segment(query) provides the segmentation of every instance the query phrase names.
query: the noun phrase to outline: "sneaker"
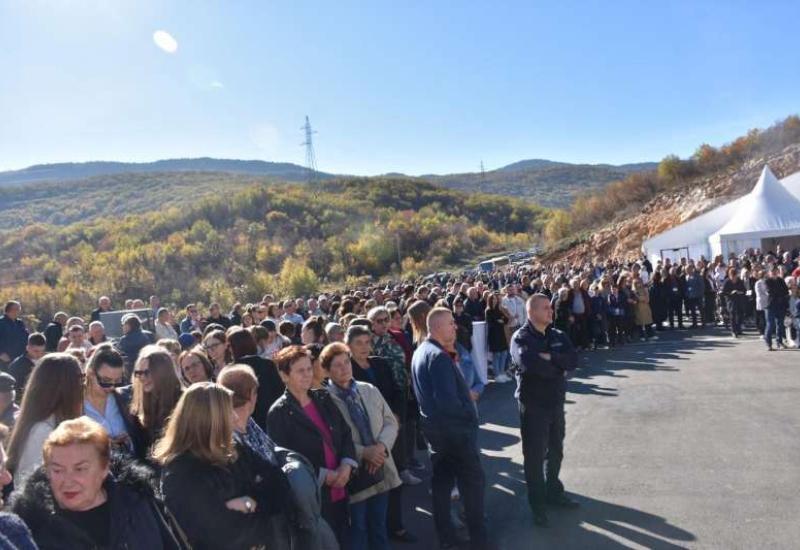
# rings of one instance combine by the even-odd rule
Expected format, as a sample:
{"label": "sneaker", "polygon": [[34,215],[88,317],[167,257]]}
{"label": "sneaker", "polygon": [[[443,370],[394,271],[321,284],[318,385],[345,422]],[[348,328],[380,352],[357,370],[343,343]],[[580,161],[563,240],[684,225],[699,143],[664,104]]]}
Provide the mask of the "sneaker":
{"label": "sneaker", "polygon": [[501,373],[501,374],[495,377],[494,381],[497,383],[506,383],[511,381],[511,378],[507,375],[505,373]]}
{"label": "sneaker", "polygon": [[413,486],[420,484],[422,480],[414,475],[410,470],[406,469],[400,473],[400,478],[404,485]]}

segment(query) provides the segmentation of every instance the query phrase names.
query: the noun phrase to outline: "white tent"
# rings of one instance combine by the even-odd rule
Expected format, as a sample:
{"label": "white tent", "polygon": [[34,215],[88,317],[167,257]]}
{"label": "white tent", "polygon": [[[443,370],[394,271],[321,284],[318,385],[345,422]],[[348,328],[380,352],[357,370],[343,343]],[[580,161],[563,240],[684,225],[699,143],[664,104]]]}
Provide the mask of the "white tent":
{"label": "white tent", "polygon": [[777,180],[766,165],[754,189],[747,195],[710,211],[645,241],[642,246],[643,252],[654,263],[666,257],[677,259],[682,257],[695,258],[702,256],[711,258],[719,254],[738,253],[748,248],[772,248],[779,241],[785,250],[800,244],[800,172],[790,175],[781,182]]}

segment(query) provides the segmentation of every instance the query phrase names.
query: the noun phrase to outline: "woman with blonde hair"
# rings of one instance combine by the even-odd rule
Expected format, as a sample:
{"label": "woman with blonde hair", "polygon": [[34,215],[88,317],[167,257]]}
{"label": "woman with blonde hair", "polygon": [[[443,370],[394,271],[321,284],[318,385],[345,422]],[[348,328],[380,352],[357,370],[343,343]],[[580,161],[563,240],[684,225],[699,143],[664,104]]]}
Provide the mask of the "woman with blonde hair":
{"label": "woman with blonde hair", "polygon": [[649,293],[644,284],[639,278],[633,278],[632,291],[635,296],[634,317],[636,326],[639,328],[640,340],[646,340],[654,336],[652,327],[653,323],[653,317],[650,305],[650,300]]}
{"label": "woman with blonde hair", "polygon": [[133,381],[131,392],[130,412],[142,430],[143,448],[148,450],[161,435],[168,419],[181,396],[181,385],[175,373],[175,368],[170,354],[164,349],[156,345],[147,345],[141,351],[133,368]]}
{"label": "woman with blonde hair", "polygon": [[409,306],[407,313],[412,329],[413,339],[412,344],[415,348],[427,338],[427,326],[426,322],[427,316],[432,308],[426,301],[418,300]]}
{"label": "woman with blonde hair", "polygon": [[191,546],[197,550],[223,548],[236,549],[271,546],[276,536],[271,527],[271,517],[280,513],[286,494],[286,485],[280,469],[259,458],[244,445],[236,445],[234,439],[235,416],[231,391],[215,382],[193,384],[181,397],[167,425],[164,436],[156,445],[153,457],[163,467],[161,484],[165,502],[185,534]]}

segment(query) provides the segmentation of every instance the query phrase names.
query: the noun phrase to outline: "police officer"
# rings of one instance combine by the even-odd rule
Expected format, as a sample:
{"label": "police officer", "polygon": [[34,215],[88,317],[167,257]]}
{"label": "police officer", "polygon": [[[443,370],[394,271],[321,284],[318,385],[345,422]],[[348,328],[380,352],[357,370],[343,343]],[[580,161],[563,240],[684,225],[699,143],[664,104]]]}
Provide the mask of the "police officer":
{"label": "police officer", "polygon": [[[553,312],[548,298],[543,294],[535,294],[528,299],[526,306],[527,322],[513,334],[511,344],[511,356],[516,367],[517,389],[515,395],[519,402],[525,475],[528,488],[528,496],[535,524],[545,528],[548,524],[546,505],[575,509],[579,504],[566,496],[559,475],[563,454],[563,441],[565,434],[564,404],[566,389],[565,373],[577,367],[577,354],[567,335],[552,326]],[[544,472],[546,460],[546,478]]]}

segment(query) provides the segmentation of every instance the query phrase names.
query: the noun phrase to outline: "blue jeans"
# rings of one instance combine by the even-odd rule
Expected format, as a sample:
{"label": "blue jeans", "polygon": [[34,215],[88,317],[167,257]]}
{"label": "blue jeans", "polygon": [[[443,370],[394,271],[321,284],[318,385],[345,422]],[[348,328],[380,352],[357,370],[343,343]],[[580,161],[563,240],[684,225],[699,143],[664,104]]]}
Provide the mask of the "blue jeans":
{"label": "blue jeans", "polygon": [[388,550],[389,546],[386,520],[389,498],[389,492],[383,492],[358,503],[350,505],[351,524],[350,529],[350,549],[355,550]]}
{"label": "blue jeans", "polygon": [[495,375],[496,376],[505,373],[508,361],[509,356],[509,352],[507,349],[506,351],[496,352],[492,352],[492,365]]}
{"label": "blue jeans", "polygon": [[773,331],[775,334],[776,342],[780,345],[783,345],[784,319],[786,311],[784,307],[767,307],[766,312],[766,330],[765,334],[768,347],[772,347],[772,341]]}

